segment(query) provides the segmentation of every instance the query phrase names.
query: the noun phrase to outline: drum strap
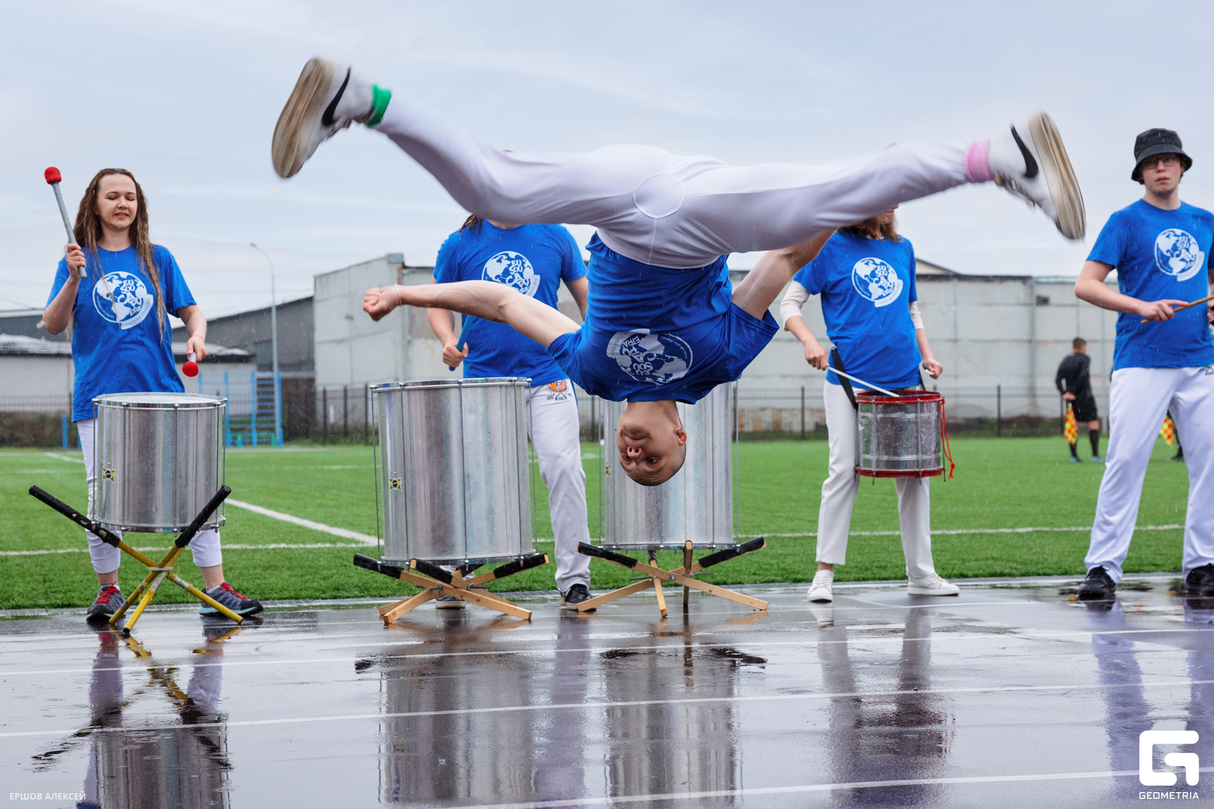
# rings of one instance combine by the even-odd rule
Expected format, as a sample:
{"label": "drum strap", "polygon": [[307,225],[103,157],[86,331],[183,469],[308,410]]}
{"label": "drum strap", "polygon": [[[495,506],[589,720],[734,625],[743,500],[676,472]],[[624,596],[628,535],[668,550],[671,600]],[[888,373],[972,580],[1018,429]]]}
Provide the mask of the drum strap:
{"label": "drum strap", "polygon": [[[858,406],[853,388],[850,380],[845,376],[836,376],[854,409],[858,410]],[[846,372],[837,348],[832,346],[830,357],[830,366],[836,370]]]}

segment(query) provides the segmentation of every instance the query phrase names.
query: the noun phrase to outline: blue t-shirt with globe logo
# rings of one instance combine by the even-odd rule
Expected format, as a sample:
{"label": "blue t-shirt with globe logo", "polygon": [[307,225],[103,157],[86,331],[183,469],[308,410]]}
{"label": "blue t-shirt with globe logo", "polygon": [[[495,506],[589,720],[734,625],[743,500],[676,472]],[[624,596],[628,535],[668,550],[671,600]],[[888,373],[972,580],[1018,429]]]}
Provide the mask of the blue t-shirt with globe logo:
{"label": "blue t-shirt with globe logo", "polygon": [[[74,306],[72,344],[74,371],[73,422],[94,418],[93,397],[105,394],[135,392],[184,392],[183,386],[173,361],[171,328],[166,315],[163,331],[155,310],[155,292],[133,246],[118,252],[98,248],[96,261],[88,255],[88,277],[80,281]],[[173,313],[195,302],[172,254],[165,247],[153,246],[152,255],[168,312]],[[69,273],[66,260],[61,258],[48,303],[54,299],[67,281]]]}
{"label": "blue t-shirt with globe logo", "polygon": [[[1209,256],[1214,240],[1214,213],[1184,203],[1176,210],[1159,209],[1142,199],[1114,213],[1101,231],[1087,259],[1114,266],[1121,293],[1146,301],[1169,299],[1193,301],[1207,296]],[[1199,305],[1179,312],[1169,321],[1142,323],[1140,315],[1121,313],[1117,320],[1113,370],[1131,367],[1162,368],[1201,367],[1214,364],[1214,343],[1208,325],[1206,306]]]}
{"label": "blue t-shirt with globe logo", "polygon": [[[896,241],[873,239],[841,232],[831,237],[814,261],[799,270],[793,279],[811,294],[819,294],[829,338],[838,350],[845,371],[875,385],[889,389],[915,387],[920,384],[919,367],[921,360],[909,311],[909,302],[917,300],[914,250],[908,239]],[[839,384],[838,375],[828,371],[827,382]]]}
{"label": "blue t-shirt with globe logo", "polygon": [[[474,226],[452,234],[440,248],[433,275],[438,283],[474,280],[484,280],[503,284],[552,307],[556,307],[560,282],[573,282],[586,275],[586,269],[572,234],[562,226],[529,224],[511,228],[501,228],[482,220],[479,231]],[[564,380],[566,376],[540,344],[504,324],[476,319],[466,320],[468,355],[462,365],[464,378],[531,377],[533,387]]]}
{"label": "blue t-shirt with globe logo", "polygon": [[589,393],[613,401],[649,401],[672,400],[694,404],[718,385],[736,379],[779,330],[769,312],[760,321],[734,304],[725,256],[704,267],[689,269],[664,268],[630,259],[607,247],[596,233],[587,246],[591,255],[588,317],[579,331],[559,336],[549,347],[549,353],[577,384]]}

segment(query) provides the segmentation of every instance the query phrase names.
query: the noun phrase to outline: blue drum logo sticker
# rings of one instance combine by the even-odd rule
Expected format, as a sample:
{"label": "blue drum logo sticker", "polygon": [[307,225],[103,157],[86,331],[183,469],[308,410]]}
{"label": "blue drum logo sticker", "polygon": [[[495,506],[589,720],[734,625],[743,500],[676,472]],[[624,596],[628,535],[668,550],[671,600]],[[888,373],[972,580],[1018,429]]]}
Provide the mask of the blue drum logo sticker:
{"label": "blue drum logo sticker", "polygon": [[482,280],[504,284],[529,297],[534,297],[540,282],[540,278],[527,258],[519,253],[511,251],[502,251],[488,259],[483,267]]}
{"label": "blue drum logo sticker", "polygon": [[107,467],[102,470],[102,476],[104,480],[112,482],[116,480],[116,473],[114,469]]}
{"label": "blue drum logo sticker", "polygon": [[105,283],[98,282],[94,285],[92,297],[94,307],[100,316],[107,321],[119,325],[121,330],[127,330],[140,324],[152,309],[154,304],[154,298],[141,278],[131,273],[123,271],[112,271],[105,274],[105,281],[112,292],[112,298],[104,293]]}
{"label": "blue drum logo sticker", "polygon": [[873,303],[876,308],[881,308],[897,300],[903,289],[904,283],[890,264],[880,259],[873,257],[867,257],[858,261],[853,267],[852,276],[853,286],[861,296]]}
{"label": "blue drum logo sticker", "polygon": [[1173,277],[1178,281],[1186,281],[1201,271],[1205,263],[1205,254],[1199,249],[1197,240],[1186,231],[1172,228],[1162,231],[1156,239],[1154,249],[1156,263],[1161,272]]}
{"label": "blue drum logo sticker", "polygon": [[401,478],[397,477],[392,477],[389,481],[389,486],[391,490],[400,490],[402,487],[402,483]]}
{"label": "blue drum logo sticker", "polygon": [[609,358],[614,359],[622,371],[634,380],[659,385],[671,383],[685,376],[693,364],[693,352],[688,343],[675,335],[667,333],[652,333],[647,329],[639,329],[616,333],[609,342],[606,353]]}

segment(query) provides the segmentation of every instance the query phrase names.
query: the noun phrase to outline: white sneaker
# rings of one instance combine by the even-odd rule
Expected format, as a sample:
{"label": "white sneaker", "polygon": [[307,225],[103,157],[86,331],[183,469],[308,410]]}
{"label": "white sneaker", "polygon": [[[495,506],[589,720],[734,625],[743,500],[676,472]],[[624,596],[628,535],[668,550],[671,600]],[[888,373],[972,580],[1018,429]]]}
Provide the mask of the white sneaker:
{"label": "white sneaker", "polygon": [[934,573],[924,577],[909,579],[908,595],[943,596],[955,596],[959,594],[959,588],[953,584]]}
{"label": "white sneaker", "polygon": [[990,140],[989,163],[997,184],[1042,210],[1053,221],[1064,236],[1074,240],[1083,239],[1086,227],[1085,209],[1079,186],[1058,130],[1047,114],[1041,113],[1029,117],[1028,122],[1012,125],[1006,134],[994,137]]}
{"label": "white sneaker", "polygon": [[808,600],[812,602],[821,603],[829,603],[833,601],[832,591],[831,591],[833,580],[833,570],[819,570],[815,576],[808,591]]}
{"label": "white sneaker", "polygon": [[374,96],[371,84],[345,67],[314,57],[307,62],[278,119],[272,140],[272,158],[275,170],[280,177],[288,178],[297,173],[322,142],[354,122],[365,122],[373,113]]}

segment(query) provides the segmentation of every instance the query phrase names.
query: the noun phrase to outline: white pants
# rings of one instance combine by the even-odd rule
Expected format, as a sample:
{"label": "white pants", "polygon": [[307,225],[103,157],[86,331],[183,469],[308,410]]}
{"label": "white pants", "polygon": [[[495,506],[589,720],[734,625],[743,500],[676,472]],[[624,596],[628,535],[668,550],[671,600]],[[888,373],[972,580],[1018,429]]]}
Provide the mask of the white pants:
{"label": "white pants", "polygon": [[567,381],[531,388],[527,393],[528,434],[537,456],[540,473],[549,491],[549,508],[555,543],[556,583],[562,594],[574,584],[590,585],[589,566],[590,558],[577,551],[578,543],[590,543],[585,488],[585,473],[581,458],[579,417],[572,383]]}
{"label": "white pants", "polygon": [[504,152],[481,142],[439,114],[402,96],[394,95],[377,127],[427,170],[462,207],[485,218],[505,222],[593,225],[607,247],[642,263],[677,269],[702,267],[729,253],[782,248],[799,243],[829,229],[862,221],[902,203],[967,183],[964,165],[968,143],[927,143],[899,145],[865,157],[826,163],[768,164],[736,168],[710,157],[680,157],[651,146],[609,146],[585,154]]}
{"label": "white pants", "polygon": [[[93,517],[96,477],[94,454],[96,419],[76,421],[80,444],[86,469],[86,479],[88,486],[88,505],[87,516]],[[222,564],[219,532],[215,529],[207,529],[198,532],[188,546],[192,554],[194,562],[198,567],[209,567]],[[107,544],[91,531],[86,531],[93,568],[97,574],[108,574],[119,569],[121,558],[121,551]],[[123,532],[113,531],[120,538]]]}
{"label": "white pants", "polygon": [[[829,472],[822,488],[817,541],[817,561],[834,565],[845,564],[850,522],[860,478],[855,472],[857,452],[856,439],[856,412],[842,387],[828,382],[823,385],[829,448]],[[898,503],[899,521],[908,578],[920,578],[935,573],[931,550],[929,482],[927,478],[897,478],[895,482]]]}
{"label": "white pants", "polygon": [[1115,583],[1123,577],[1122,565],[1127,555],[1135,526],[1148,462],[1167,410],[1172,413],[1188,466],[1189,492],[1184,537],[1182,572],[1214,562],[1214,419],[1214,366],[1207,368],[1125,368],[1114,372],[1110,389],[1109,438],[1104,475],[1101,482],[1086,567],[1104,566]]}

